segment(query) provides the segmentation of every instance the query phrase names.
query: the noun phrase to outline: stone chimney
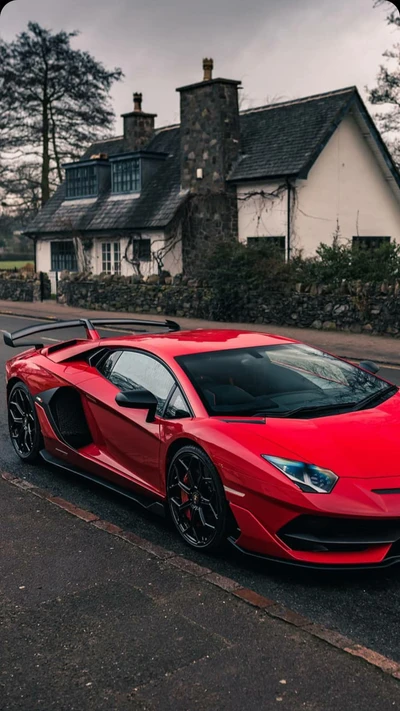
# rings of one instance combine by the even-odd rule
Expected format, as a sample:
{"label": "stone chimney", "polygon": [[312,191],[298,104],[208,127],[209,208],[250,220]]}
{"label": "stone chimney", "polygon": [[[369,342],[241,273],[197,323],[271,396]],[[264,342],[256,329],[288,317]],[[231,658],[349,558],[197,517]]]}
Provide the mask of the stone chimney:
{"label": "stone chimney", "polygon": [[183,189],[189,189],[193,192],[220,191],[226,189],[226,179],[233,164],[239,155],[240,145],[240,135],[238,93],[239,81],[219,78],[212,79],[213,60],[205,58],[203,62],[203,81],[179,88],[181,113],[181,185]]}
{"label": "stone chimney", "polygon": [[219,78],[213,79],[213,60],[206,57],[203,61],[203,81],[179,88],[181,112],[180,142],[181,189],[190,191],[190,201],[182,226],[182,252],[183,270],[190,274],[204,253],[208,243],[220,241],[234,241],[238,239],[238,213],[236,189],[226,181],[232,167],[239,155],[240,147],[240,131],[238,97],[239,81]]}
{"label": "stone chimney", "polygon": [[133,97],[134,105],[133,111],[122,115],[123,121],[125,147],[126,151],[137,151],[145,148],[153,136],[154,132],[154,121],[157,114],[144,113],[142,110],[142,101],[143,97],[141,93],[134,93]]}

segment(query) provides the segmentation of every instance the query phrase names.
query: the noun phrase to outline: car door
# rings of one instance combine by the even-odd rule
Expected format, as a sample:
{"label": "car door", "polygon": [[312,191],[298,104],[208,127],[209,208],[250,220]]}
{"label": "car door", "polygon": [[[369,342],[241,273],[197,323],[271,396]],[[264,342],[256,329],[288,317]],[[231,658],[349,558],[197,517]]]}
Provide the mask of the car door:
{"label": "car door", "polygon": [[[162,488],[160,477],[160,422],[159,417],[170,394],[175,387],[175,380],[166,366],[158,359],[142,351],[129,349],[111,352],[98,367],[99,372],[108,382],[105,388],[105,382],[97,384],[97,397],[92,386],[88,392],[89,384],[83,384],[82,390],[86,390],[87,404],[93,415],[102,437],[107,454],[115,462],[130,472],[134,481],[159,493]],[[158,400],[155,422],[147,422],[147,410],[122,408],[115,401],[115,397],[119,391],[139,389],[144,388],[150,391]]]}

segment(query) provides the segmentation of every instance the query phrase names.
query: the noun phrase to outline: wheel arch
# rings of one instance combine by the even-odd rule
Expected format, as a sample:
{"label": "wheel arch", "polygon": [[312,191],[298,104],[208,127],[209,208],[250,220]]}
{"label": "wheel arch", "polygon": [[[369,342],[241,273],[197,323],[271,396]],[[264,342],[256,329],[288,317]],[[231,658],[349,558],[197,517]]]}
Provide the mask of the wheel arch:
{"label": "wheel arch", "polygon": [[26,384],[20,377],[14,376],[8,380],[6,388],[7,395],[7,399],[14,385],[19,382]]}
{"label": "wheel arch", "polygon": [[214,458],[207,447],[197,441],[197,439],[186,436],[181,436],[175,440],[169,445],[164,462],[164,467],[165,487],[168,474],[168,469],[173,458],[177,451],[185,446],[194,446],[201,450],[212,462],[222,480],[220,469],[218,465],[214,460]]}
{"label": "wheel arch", "polygon": [[167,450],[165,462],[165,480],[166,482],[169,467],[172,460],[178,450],[185,446],[196,446],[205,451],[202,447],[200,447],[196,441],[190,438],[186,437],[180,437],[172,442],[169,446]]}

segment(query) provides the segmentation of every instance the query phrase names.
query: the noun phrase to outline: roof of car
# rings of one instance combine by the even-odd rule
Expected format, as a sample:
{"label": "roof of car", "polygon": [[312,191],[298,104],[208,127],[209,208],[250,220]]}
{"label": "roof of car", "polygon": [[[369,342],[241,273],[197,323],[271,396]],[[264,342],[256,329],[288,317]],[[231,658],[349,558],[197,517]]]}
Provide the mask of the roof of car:
{"label": "roof of car", "polygon": [[[171,332],[164,334],[145,334],[118,338],[118,346],[129,347],[140,347],[162,357],[167,356],[171,357],[213,351],[252,347],[264,345],[276,345],[282,343],[292,343],[294,340],[262,332],[227,329],[215,329],[211,330],[201,329],[196,330]],[[105,341],[112,341],[115,346],[115,339],[105,339]]]}

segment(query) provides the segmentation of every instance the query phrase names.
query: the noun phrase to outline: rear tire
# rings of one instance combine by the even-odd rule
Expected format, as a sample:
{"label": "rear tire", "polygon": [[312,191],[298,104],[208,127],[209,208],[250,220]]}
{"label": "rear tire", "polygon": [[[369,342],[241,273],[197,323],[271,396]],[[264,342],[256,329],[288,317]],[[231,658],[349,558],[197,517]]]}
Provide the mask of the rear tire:
{"label": "rear tire", "polygon": [[8,397],[8,421],[10,438],[15,451],[20,459],[28,463],[32,463],[38,460],[40,451],[43,447],[42,437],[39,423],[33,399],[26,385],[21,380],[12,387]]}
{"label": "rear tire", "polygon": [[170,515],[175,527],[185,543],[198,550],[213,552],[220,550],[226,542],[227,534],[229,509],[221,480],[216,469],[211,460],[203,450],[196,446],[188,445],[181,448],[174,456],[170,464],[167,475],[167,500]]}

